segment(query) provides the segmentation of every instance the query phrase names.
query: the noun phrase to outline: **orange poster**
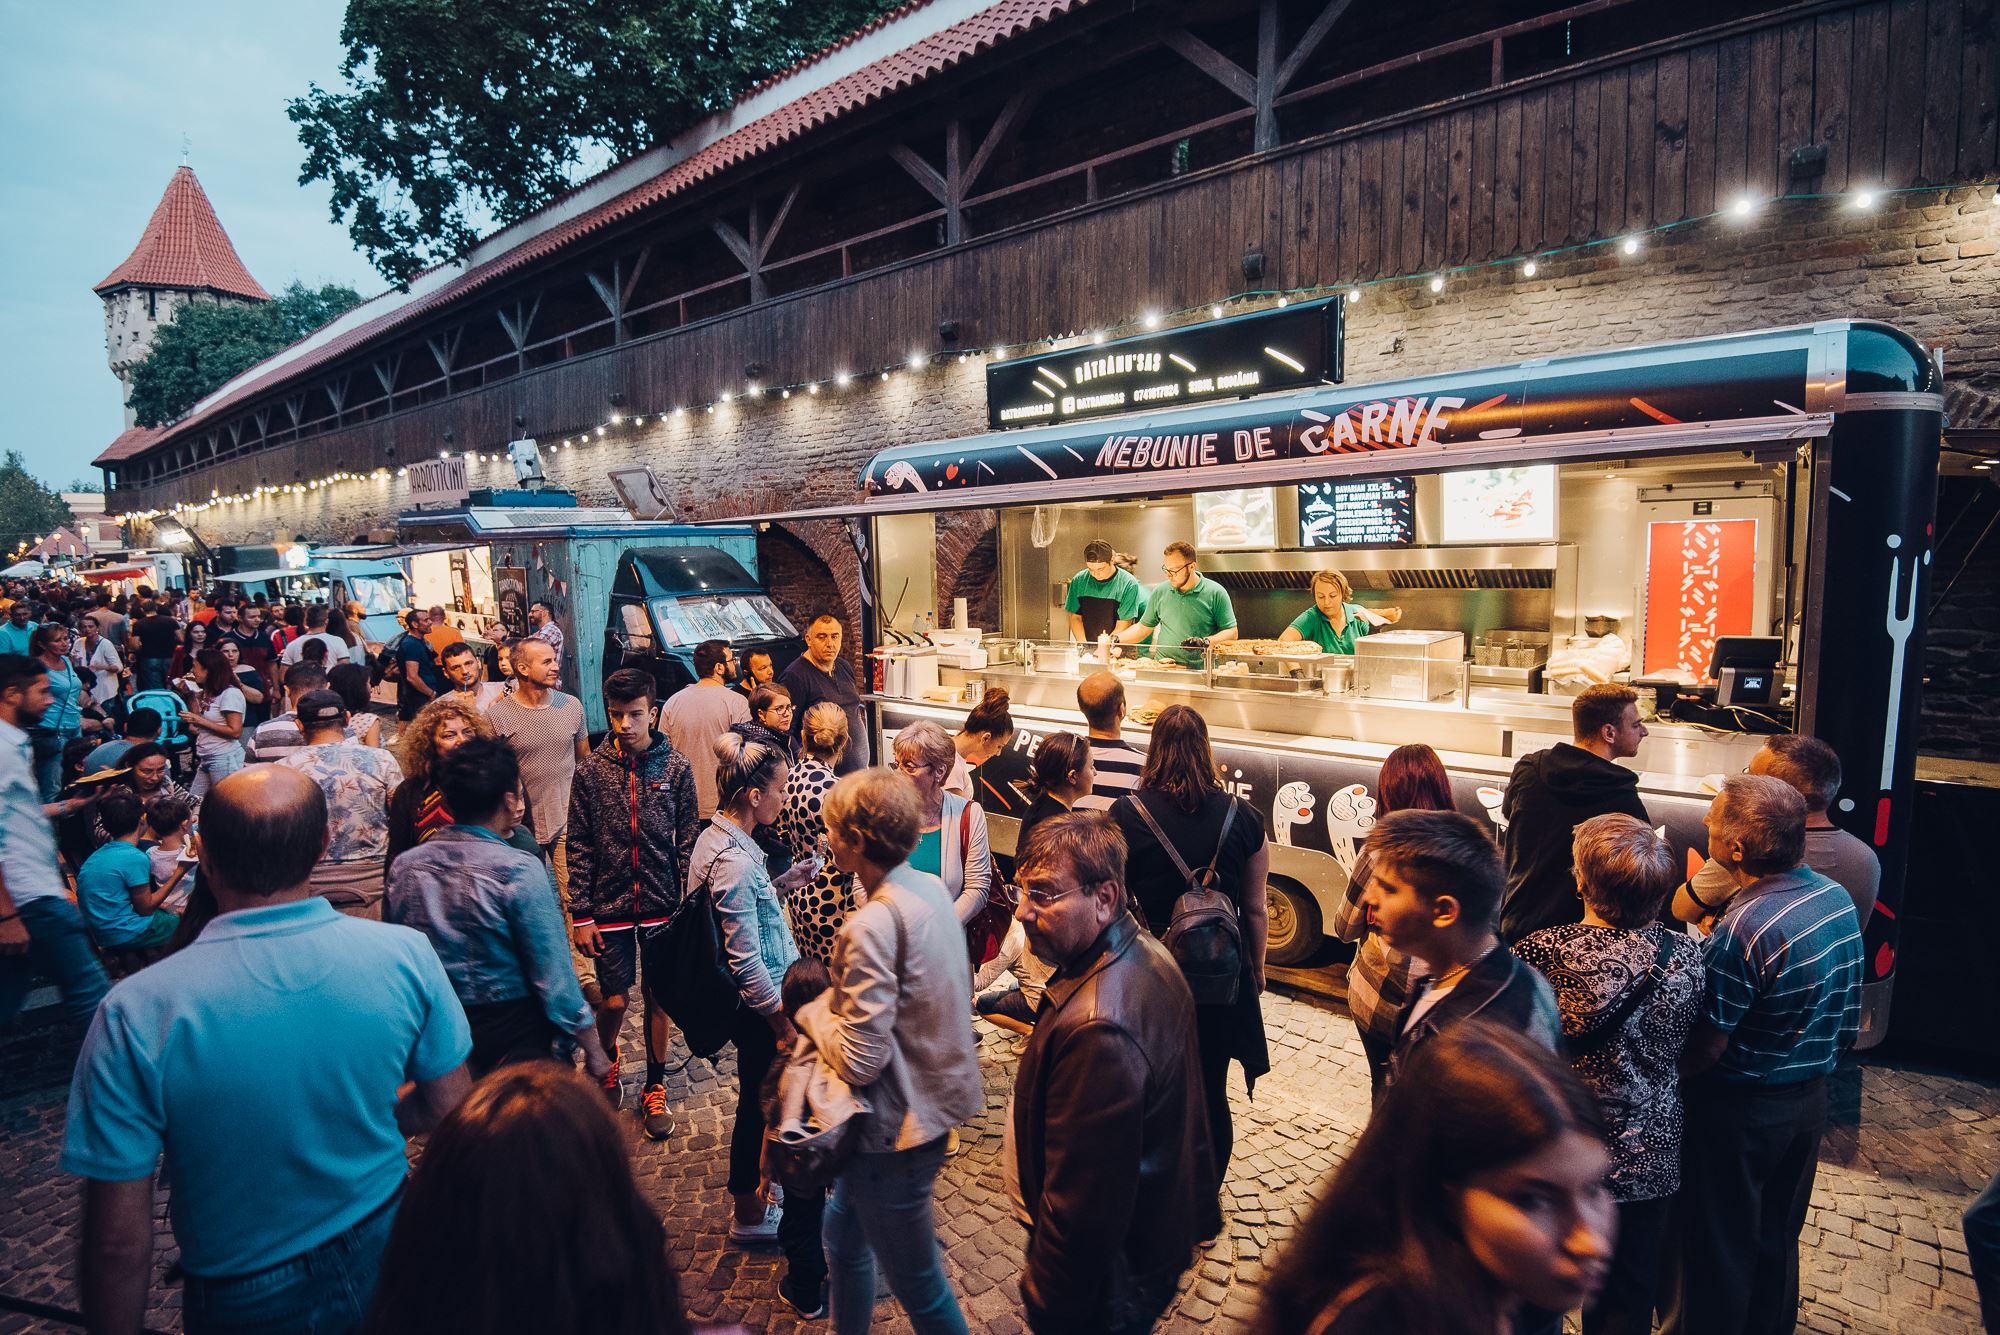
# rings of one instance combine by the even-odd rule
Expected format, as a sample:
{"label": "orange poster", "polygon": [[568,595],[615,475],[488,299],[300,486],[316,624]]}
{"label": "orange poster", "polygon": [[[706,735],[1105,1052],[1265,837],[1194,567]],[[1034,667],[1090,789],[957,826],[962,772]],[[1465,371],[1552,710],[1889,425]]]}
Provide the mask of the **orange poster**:
{"label": "orange poster", "polygon": [[1655,522],[1650,525],[1646,591],[1645,637],[1642,676],[1684,675],[1695,680],[1705,680],[1717,637],[1752,634],[1757,520],[1746,518]]}

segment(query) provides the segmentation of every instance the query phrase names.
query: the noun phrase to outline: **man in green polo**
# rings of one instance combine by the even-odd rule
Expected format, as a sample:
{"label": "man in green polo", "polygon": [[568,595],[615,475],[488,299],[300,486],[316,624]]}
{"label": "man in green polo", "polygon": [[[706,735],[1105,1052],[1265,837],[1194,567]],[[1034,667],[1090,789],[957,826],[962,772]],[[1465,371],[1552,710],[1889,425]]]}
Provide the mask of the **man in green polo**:
{"label": "man in green polo", "polygon": [[1102,633],[1119,634],[1139,618],[1146,605],[1146,591],[1130,573],[1116,566],[1112,544],[1102,540],[1093,540],[1084,547],[1084,567],[1069,580],[1065,602],[1072,640],[1094,643]]}
{"label": "man in green polo", "polygon": [[[1315,604],[1292,621],[1279,636],[1280,643],[1308,640],[1318,645],[1323,652],[1352,655],[1355,651],[1355,641],[1369,633],[1375,623],[1361,607],[1353,603],[1351,586],[1343,574],[1334,570],[1321,570],[1314,573],[1311,583]],[[1387,624],[1401,620],[1401,608],[1387,607],[1373,613]]]}
{"label": "man in green polo", "polygon": [[1184,541],[1174,541],[1165,548],[1163,566],[1167,579],[1155,587],[1139,621],[1116,634],[1121,643],[1136,644],[1151,637],[1153,656],[1192,665],[1199,662],[1201,648],[1237,639],[1237,620],[1227,590],[1197,572],[1195,547]]}

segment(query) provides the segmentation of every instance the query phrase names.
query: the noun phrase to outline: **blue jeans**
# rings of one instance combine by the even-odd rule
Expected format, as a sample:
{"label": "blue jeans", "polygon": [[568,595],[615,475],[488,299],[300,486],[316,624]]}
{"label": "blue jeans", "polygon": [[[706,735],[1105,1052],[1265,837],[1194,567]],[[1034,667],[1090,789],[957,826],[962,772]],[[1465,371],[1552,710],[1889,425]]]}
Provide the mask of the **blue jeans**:
{"label": "blue jeans", "polygon": [[139,657],[136,661],[135,667],[138,691],[166,690],[172,659]]}
{"label": "blue jeans", "polygon": [[26,954],[0,956],[0,1030],[10,1026],[28,990],[32,977],[38,972],[54,979],[74,1020],[89,1021],[111,984],[99,961],[76,905],[66,897],[53,896],[26,900],[16,906],[30,939]]}
{"label": "blue jeans", "polygon": [[914,1149],[891,1153],[855,1155],[834,1183],[824,1214],[823,1232],[830,1279],[829,1309],[836,1335],[864,1335],[870,1329],[875,1303],[877,1262],[887,1270],[889,1285],[919,1335],[968,1335],[967,1324],[945,1276],[934,1221],[933,1188],[945,1156],[945,1137]]}
{"label": "blue jeans", "polygon": [[81,734],[74,731],[45,729],[37,727],[29,730],[33,759],[41,800],[45,804],[56,801],[62,787],[61,759],[65,746]]}
{"label": "blue jeans", "polygon": [[313,1335],[347,1335],[360,1329],[375,1290],[381,1258],[395,1219],[400,1192],[378,1210],[343,1233],[294,1258],[246,1276],[222,1278],[185,1277],[182,1301],[187,1335],[282,1335],[287,1332],[309,1332]]}

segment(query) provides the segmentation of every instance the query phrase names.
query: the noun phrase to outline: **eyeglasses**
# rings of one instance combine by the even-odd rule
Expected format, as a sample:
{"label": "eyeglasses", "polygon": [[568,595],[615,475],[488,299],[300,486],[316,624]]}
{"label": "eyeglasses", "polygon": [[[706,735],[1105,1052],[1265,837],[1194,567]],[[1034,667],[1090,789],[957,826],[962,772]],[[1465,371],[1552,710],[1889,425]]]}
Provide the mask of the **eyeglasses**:
{"label": "eyeglasses", "polygon": [[1168,565],[1163,563],[1161,569],[1172,578],[1177,578],[1179,574],[1184,572],[1192,567],[1193,563],[1185,563],[1178,566]]}
{"label": "eyeglasses", "polygon": [[790,703],[774,703],[766,708],[765,712],[775,714],[789,714],[794,712],[794,706]]}
{"label": "eyeglasses", "polygon": [[909,760],[898,758],[895,763],[898,770],[908,775],[915,776],[929,772],[933,767],[919,760]]}
{"label": "eyeglasses", "polygon": [[1049,907],[1065,898],[1080,892],[1083,887],[1075,886],[1054,892],[1021,886],[1020,890],[1023,897],[1038,907]]}

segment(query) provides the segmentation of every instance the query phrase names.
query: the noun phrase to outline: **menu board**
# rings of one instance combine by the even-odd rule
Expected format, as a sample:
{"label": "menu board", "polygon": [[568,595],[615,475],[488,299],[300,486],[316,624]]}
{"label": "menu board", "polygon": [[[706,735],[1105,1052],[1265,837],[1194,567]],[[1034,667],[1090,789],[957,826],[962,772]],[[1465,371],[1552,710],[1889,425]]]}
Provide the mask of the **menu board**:
{"label": "menu board", "polygon": [[1555,465],[1529,465],[1503,468],[1453,472],[1441,474],[1441,541],[1448,543],[1553,541],[1557,533],[1557,469]]}
{"label": "menu board", "polygon": [[1756,535],[1755,518],[1652,522],[1649,526],[1643,673],[1647,676],[1673,676],[1685,681],[1705,681],[1718,637],[1754,634]]}
{"label": "menu board", "polygon": [[1300,522],[1300,547],[1334,547],[1408,545],[1414,541],[1415,478],[1401,475],[1355,481],[1303,483],[1297,487]]}
{"label": "menu board", "polygon": [[1201,550],[1236,548],[1271,548],[1276,546],[1275,493],[1272,487],[1201,492],[1194,495],[1195,546]]}

